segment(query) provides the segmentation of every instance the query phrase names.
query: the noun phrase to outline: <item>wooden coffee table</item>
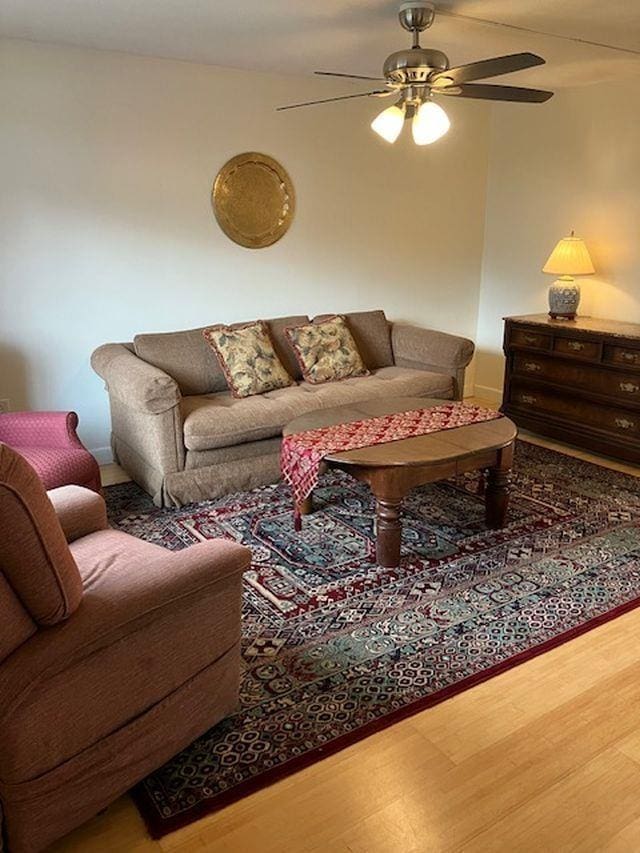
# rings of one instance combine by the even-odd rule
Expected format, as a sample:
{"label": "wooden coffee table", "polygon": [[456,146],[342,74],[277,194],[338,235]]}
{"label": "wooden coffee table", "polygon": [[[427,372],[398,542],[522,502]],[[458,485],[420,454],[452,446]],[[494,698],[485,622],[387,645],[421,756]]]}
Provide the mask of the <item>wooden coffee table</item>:
{"label": "wooden coffee table", "polygon": [[[331,453],[324,457],[326,467],[343,469],[356,479],[367,483],[376,499],[376,552],[378,564],[385,567],[398,567],[401,551],[401,502],[412,488],[474,470],[486,471],[484,494],[486,524],[493,529],[504,526],[508,504],[509,478],[518,428],[507,417],[353,450]],[[295,419],[284,428],[284,435],[388,414],[441,405],[447,401],[405,397],[386,401],[372,401],[313,412]],[[297,508],[303,515],[312,512],[311,496]]]}

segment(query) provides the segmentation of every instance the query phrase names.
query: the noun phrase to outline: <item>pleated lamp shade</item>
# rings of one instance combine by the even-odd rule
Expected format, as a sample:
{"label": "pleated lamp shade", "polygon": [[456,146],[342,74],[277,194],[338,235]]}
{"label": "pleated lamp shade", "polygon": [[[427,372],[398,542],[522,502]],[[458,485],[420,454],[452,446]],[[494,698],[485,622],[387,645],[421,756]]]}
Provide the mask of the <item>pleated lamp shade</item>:
{"label": "pleated lamp shade", "polygon": [[565,276],[577,276],[594,274],[595,270],[588,250],[583,240],[572,233],[570,237],[563,238],[557,244],[543,268],[543,273]]}

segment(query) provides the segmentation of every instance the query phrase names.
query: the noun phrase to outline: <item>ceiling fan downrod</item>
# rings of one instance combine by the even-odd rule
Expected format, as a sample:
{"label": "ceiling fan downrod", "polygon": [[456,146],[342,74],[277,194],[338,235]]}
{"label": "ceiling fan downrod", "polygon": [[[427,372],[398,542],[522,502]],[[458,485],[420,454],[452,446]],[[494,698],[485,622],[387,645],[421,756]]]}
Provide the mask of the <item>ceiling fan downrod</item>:
{"label": "ceiling fan downrod", "polygon": [[413,48],[420,48],[420,33],[429,28],[433,24],[435,17],[435,7],[433,3],[422,0],[406,0],[406,2],[402,2],[399,9],[398,15],[401,26],[406,30],[412,33],[413,41]]}

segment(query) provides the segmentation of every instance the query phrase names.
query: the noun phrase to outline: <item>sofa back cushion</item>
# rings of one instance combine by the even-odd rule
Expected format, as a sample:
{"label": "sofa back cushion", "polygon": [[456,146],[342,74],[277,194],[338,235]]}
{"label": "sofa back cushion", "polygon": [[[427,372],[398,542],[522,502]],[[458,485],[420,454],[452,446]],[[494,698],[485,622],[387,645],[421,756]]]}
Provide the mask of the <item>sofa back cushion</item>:
{"label": "sofa back cushion", "polygon": [[[134,352],[138,357],[162,370],[175,379],[183,396],[200,395],[225,391],[228,387],[224,373],[215,354],[204,338],[203,331],[207,326],[189,330],[163,333],[145,333],[137,335],[134,339]],[[266,321],[276,353],[288,373],[298,382],[301,378],[301,373],[294,353],[284,333],[285,327],[310,322],[306,315],[267,319]],[[247,324],[238,322],[230,327],[236,328]]]}
{"label": "sofa back cushion", "polygon": [[173,378],[177,383],[183,396],[197,395],[224,391],[227,387],[225,376],[215,355],[203,337],[204,326],[196,329],[164,333],[148,333],[136,335],[133,342],[135,354],[143,360],[162,370]]}
{"label": "sofa back cushion", "polygon": [[305,324],[310,322],[310,318],[305,315],[295,315],[291,316],[266,320],[275,350],[281,362],[291,377],[297,381],[302,381],[302,373],[294,350],[285,332],[286,328]]}
{"label": "sofa back cushion", "polygon": [[[364,363],[369,370],[373,370],[394,365],[390,326],[383,310],[373,310],[342,314],[346,319],[347,323]],[[321,322],[333,315],[323,314],[314,318],[313,323]]]}
{"label": "sofa back cushion", "polygon": [[[79,571],[73,559],[54,509],[34,469],[13,449],[0,442],[0,573],[33,622],[43,625],[53,625],[64,620],[79,606],[83,592]],[[23,638],[29,627],[25,614],[13,606],[12,623]]]}

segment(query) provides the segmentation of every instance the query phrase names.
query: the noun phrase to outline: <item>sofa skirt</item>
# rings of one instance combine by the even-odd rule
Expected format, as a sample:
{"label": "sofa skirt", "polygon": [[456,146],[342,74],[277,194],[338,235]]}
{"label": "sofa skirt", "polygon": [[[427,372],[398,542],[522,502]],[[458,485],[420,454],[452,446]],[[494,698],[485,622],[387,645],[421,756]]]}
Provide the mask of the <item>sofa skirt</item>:
{"label": "sofa skirt", "polygon": [[179,506],[189,503],[215,499],[234,492],[245,491],[261,486],[277,482],[280,478],[280,438],[275,438],[206,451],[188,451],[185,470],[167,474],[164,479],[163,494],[163,505]]}

